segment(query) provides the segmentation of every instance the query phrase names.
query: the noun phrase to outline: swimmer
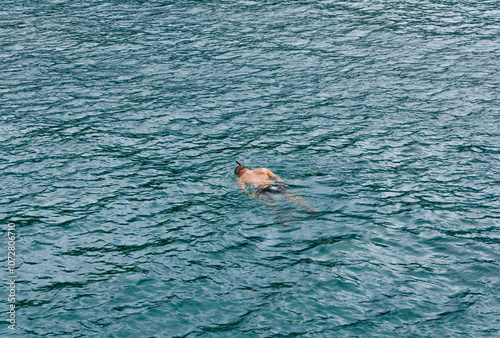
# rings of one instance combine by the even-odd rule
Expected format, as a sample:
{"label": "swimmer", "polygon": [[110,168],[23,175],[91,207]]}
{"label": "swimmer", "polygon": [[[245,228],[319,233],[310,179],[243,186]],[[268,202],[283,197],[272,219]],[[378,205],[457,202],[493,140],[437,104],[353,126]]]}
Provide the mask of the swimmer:
{"label": "swimmer", "polygon": [[[299,197],[294,195],[284,187],[287,185],[281,177],[275,174],[267,168],[257,168],[251,170],[237,162],[238,166],[235,170],[235,174],[238,176],[237,181],[238,187],[250,196],[258,198],[264,202],[271,205],[276,206],[272,195],[278,193],[283,195],[288,200],[309,213],[316,213],[316,211],[308,207],[304,201]],[[252,194],[247,190],[248,185],[256,191]]]}

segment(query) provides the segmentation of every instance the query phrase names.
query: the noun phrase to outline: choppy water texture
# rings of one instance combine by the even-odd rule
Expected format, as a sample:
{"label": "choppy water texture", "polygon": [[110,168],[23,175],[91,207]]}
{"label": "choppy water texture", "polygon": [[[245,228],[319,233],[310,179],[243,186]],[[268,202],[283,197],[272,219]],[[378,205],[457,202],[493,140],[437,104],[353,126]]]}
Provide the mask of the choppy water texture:
{"label": "choppy water texture", "polygon": [[[499,54],[500,10],[498,1],[178,1],[3,1],[0,10],[0,104],[2,249],[6,243],[6,223],[13,222],[18,226],[18,334],[23,336],[188,337],[220,337],[461,336],[498,336],[500,327],[499,226],[500,212]],[[312,216],[284,202],[280,203],[291,227],[278,223],[272,209],[238,191],[233,172],[236,159],[251,167],[267,167],[283,177],[319,214]],[[7,288],[0,297],[5,319]],[[9,333],[5,322],[0,329],[1,336]],[[2,277],[7,257],[2,254]]]}

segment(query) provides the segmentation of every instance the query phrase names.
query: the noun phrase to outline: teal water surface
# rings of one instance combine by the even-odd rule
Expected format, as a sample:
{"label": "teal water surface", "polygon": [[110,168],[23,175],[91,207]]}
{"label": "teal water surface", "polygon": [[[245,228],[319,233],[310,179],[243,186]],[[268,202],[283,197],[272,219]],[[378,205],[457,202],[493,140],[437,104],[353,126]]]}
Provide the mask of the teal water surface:
{"label": "teal water surface", "polygon": [[[0,201],[2,278],[5,282],[7,223],[16,223],[17,276],[16,336],[118,337],[414,337],[498,336],[500,328],[500,128],[500,9],[498,1],[461,0],[451,1],[96,1],[3,1],[0,7]],[[252,168],[265,166],[280,176],[319,214],[312,215],[279,200],[280,213],[239,191],[234,178],[235,159]],[[2,318],[7,318],[7,286],[0,295]],[[0,336],[13,334],[3,321]]]}

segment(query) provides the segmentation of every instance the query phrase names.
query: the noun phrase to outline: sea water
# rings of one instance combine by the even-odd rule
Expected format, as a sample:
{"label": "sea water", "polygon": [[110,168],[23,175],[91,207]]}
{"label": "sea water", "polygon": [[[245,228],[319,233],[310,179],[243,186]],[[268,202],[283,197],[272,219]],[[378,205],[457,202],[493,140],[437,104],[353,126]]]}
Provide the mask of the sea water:
{"label": "sea water", "polygon": [[[15,332],[3,322],[0,335],[93,337],[257,337],[498,336],[500,327],[500,211],[500,118],[499,107],[500,63],[500,9],[497,1],[353,1],[3,1],[0,8],[0,200],[2,281],[8,280],[8,224],[14,224],[16,261]],[[277,204],[288,225],[276,218],[276,209],[238,190],[234,173],[236,159],[250,168],[267,167],[288,182],[290,191],[319,212],[313,216],[282,199]],[[0,301],[3,319],[9,318],[8,287],[5,282]]]}

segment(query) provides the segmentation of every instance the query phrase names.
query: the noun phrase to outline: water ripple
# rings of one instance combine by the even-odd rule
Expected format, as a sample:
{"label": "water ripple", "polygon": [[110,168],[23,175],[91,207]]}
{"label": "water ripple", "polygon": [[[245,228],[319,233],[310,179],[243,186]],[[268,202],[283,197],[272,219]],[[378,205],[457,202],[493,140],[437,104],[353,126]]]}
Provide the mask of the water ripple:
{"label": "water ripple", "polygon": [[[5,1],[0,12],[0,66],[1,220],[15,223],[18,230],[18,332],[24,336],[49,335],[84,336],[236,337],[313,336],[497,336],[498,326],[500,182],[499,94],[498,4],[494,1],[373,1],[232,2],[160,1],[123,2],[95,0],[82,3],[62,1],[27,3]],[[235,159],[251,167],[268,167],[286,179],[291,190],[321,212],[311,216],[280,200],[281,214],[238,191],[233,173]],[[5,325],[0,334],[10,333]]]}

